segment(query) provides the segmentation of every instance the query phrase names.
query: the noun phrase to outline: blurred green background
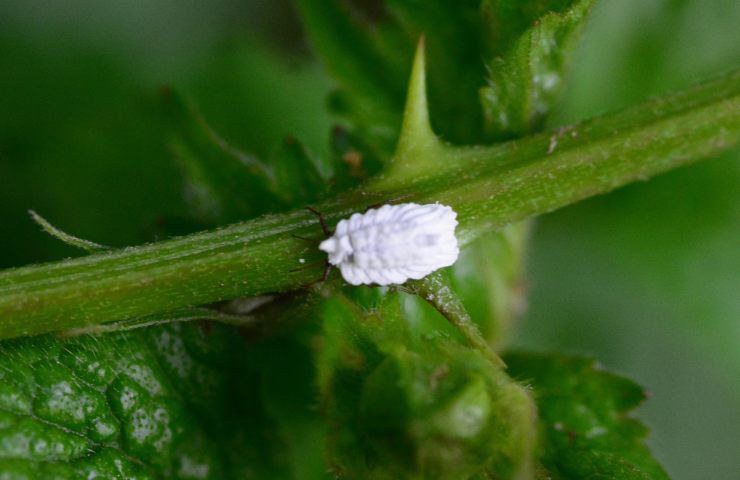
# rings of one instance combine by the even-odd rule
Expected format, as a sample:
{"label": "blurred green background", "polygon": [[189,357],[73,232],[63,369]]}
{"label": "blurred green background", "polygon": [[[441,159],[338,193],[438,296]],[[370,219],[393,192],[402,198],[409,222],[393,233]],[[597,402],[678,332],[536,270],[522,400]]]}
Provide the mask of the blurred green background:
{"label": "blurred green background", "polygon": [[[117,2],[28,0],[0,3],[0,266],[4,268],[79,254],[40,232],[26,212],[34,208],[54,224],[84,238],[114,246],[134,245],[161,237],[164,223],[186,215],[182,180],[167,146],[167,130],[158,96],[162,85],[173,85],[188,93],[206,119],[230,142],[254,154],[266,156],[289,134],[301,139],[314,154],[326,157],[332,120],[325,103],[333,83],[314,60],[289,1],[255,0]],[[529,311],[514,333],[513,344],[527,348],[591,353],[608,367],[632,376],[654,393],[639,415],[654,429],[650,445],[675,479],[731,479],[740,471],[740,151],[716,159],[547,215],[536,222],[529,261]],[[602,0],[592,17],[572,71],[568,89],[552,125],[559,125],[634,103],[651,96],[682,87],[740,65],[740,11],[735,0]]]}

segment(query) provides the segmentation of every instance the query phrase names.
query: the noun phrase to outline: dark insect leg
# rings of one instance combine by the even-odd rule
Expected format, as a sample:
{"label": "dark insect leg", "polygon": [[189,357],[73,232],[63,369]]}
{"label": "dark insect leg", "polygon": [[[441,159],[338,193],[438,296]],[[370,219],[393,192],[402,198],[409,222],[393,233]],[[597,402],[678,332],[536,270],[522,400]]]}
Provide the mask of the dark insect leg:
{"label": "dark insect leg", "polygon": [[291,234],[294,238],[310,243],[315,245],[320,243],[321,241],[322,240],[312,239],[307,237],[303,237],[295,234]]}
{"label": "dark insect leg", "polygon": [[325,282],[327,280],[329,275],[331,271],[332,265],[327,261],[325,265],[325,268],[321,279],[321,283]]}
{"label": "dark insect leg", "polygon": [[408,193],[410,194],[405,194],[391,199],[384,202],[375,203],[371,205],[366,208],[365,212],[372,209],[376,209],[386,204],[393,204],[398,202],[402,200],[408,199],[416,195],[413,193]]}
{"label": "dark insect leg", "polygon": [[327,280],[329,275],[332,268],[332,265],[327,261],[325,264],[325,268],[323,273],[321,277],[309,283],[302,285],[303,288],[307,289],[317,284],[322,284]]}
{"label": "dark insect leg", "polygon": [[330,237],[332,234],[327,225],[324,217],[322,213],[315,209],[307,205],[306,209],[313,213],[317,215],[323,231],[326,236],[326,237]]}
{"label": "dark insect leg", "polygon": [[213,327],[213,322],[209,320],[200,320],[198,323],[200,329],[205,336],[209,336],[211,334]]}
{"label": "dark insect leg", "polygon": [[[328,239],[333,233],[328,227],[322,213],[315,209],[307,205],[306,209],[315,214],[318,218],[323,232]],[[304,288],[309,288],[318,283],[323,283],[327,280],[332,267],[328,260],[325,263],[324,272],[320,278],[302,286]],[[308,268],[312,268],[318,264],[316,262],[311,264],[305,265],[289,271],[291,272],[295,272],[304,270]],[[293,234],[293,237],[316,244],[321,241],[303,237]]]}

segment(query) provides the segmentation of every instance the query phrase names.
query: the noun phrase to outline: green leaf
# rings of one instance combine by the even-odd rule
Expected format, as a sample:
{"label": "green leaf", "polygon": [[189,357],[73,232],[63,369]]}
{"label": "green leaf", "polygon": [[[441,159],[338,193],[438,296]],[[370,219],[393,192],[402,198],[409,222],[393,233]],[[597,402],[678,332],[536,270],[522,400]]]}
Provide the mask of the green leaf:
{"label": "green leaf", "polygon": [[[266,161],[281,142],[290,135],[297,138],[324,163],[328,158],[327,134],[337,120],[327,109],[326,98],[332,86],[325,72],[316,61],[301,54],[290,55],[256,34],[231,36],[214,48],[210,55],[197,64],[194,78],[177,83],[196,103],[200,112],[217,131],[233,145]],[[273,13],[280,11],[282,7],[276,7]]]}
{"label": "green leaf", "polygon": [[[351,165],[345,162],[332,165],[334,172],[319,172],[320,161],[312,157],[304,145],[294,137],[288,137],[275,148],[265,163],[227,144],[182,97],[168,88],[164,93],[165,105],[174,127],[175,137],[172,148],[186,180],[185,196],[192,206],[191,217],[195,221],[219,224],[255,216],[260,213],[281,211],[314,202],[326,196],[334,184],[349,185],[348,178]],[[328,177],[333,173],[339,180],[331,183]]]}
{"label": "green leaf", "polygon": [[275,207],[277,200],[273,193],[276,189],[273,172],[261,161],[233,147],[217,134],[180,94],[170,88],[163,90],[163,101],[173,129],[172,149],[185,178],[185,197],[191,205],[191,215],[198,220],[216,224],[253,217]]}
{"label": "green leaf", "polygon": [[[349,112],[355,126],[362,130],[365,136],[382,145],[384,151],[389,152],[393,147],[399,119],[398,114],[403,103],[407,64],[396,62],[396,71],[390,70],[389,57],[385,57],[367,30],[368,26],[352,14],[352,5],[337,1],[303,0],[298,3],[306,27],[310,30],[312,42],[333,74],[339,78],[344,90],[334,96],[333,103],[337,111]],[[376,37],[388,40],[397,36],[392,30],[384,29]],[[411,51],[406,44],[406,52]]]}
{"label": "green leaf", "polygon": [[646,427],[631,416],[632,411],[646,398],[646,394],[640,386],[625,378],[602,370],[592,359],[580,357],[566,357],[558,355],[512,353],[504,357],[511,376],[530,385],[537,403],[541,436],[540,459],[550,478],[554,480],[604,479],[623,480],[668,480],[667,474],[652,456],[644,442],[648,432]]}
{"label": "green leaf", "polygon": [[270,159],[270,165],[274,173],[275,185],[275,190],[284,205],[295,207],[305,205],[318,199],[325,195],[329,188],[329,184],[320,174],[315,163],[311,158],[305,147],[294,138],[290,137],[280,144]]}
{"label": "green leaf", "polygon": [[[122,479],[136,478],[209,479],[236,478],[313,479],[324,478],[320,452],[314,444],[300,439],[322,437],[318,416],[312,412],[313,394],[311,386],[310,331],[290,339],[277,339],[248,348],[231,327],[190,323],[169,325],[96,337],[90,336],[62,339],[47,336],[0,343],[0,474],[14,478],[49,478],[60,479],[99,478]],[[280,349],[282,361],[265,362],[275,349]],[[291,391],[291,402],[285,401],[285,391]]]}
{"label": "green leaf", "polygon": [[582,0],[530,0],[526,1],[506,0],[484,0],[480,2],[481,10],[481,16],[485,18],[485,40],[489,53],[493,56],[499,56],[508,52],[527,31],[539,23],[539,19],[549,14],[565,14],[577,3]]}
{"label": "green leaf", "polygon": [[[389,0],[370,7],[360,2],[302,0],[299,4],[314,45],[341,86],[340,93],[334,96],[334,105],[371,144],[376,144],[388,157],[399,126],[408,61],[416,41],[423,34],[428,41],[430,103],[432,123],[443,138],[456,143],[478,143],[525,133],[539,127],[555,101],[569,57],[588,12],[596,0],[541,0],[533,2],[515,2],[508,0],[463,1],[435,0],[422,2],[411,0]],[[506,126],[498,127],[504,117]]]}
{"label": "green leaf", "polygon": [[178,214],[184,210],[176,167],[167,158],[162,135],[165,123],[149,82],[143,82],[131,63],[76,31],[75,38],[58,36],[49,29],[35,31],[14,23],[4,11],[0,39],[0,96],[5,99],[0,107],[0,178],[3,182],[0,192],[0,223],[3,232],[0,265],[6,267],[78,256],[80,251],[39,232],[36,224],[29,221],[27,211],[31,208],[77,236],[106,245],[119,247],[152,241],[151,226],[163,212]]}
{"label": "green leaf", "polygon": [[404,317],[401,298],[398,294],[387,294],[370,310],[364,310],[341,295],[328,301],[324,313],[325,344],[319,359],[319,377],[325,414],[331,429],[329,436],[329,455],[335,474],[349,478],[393,479],[398,478],[463,479],[479,475],[485,478],[529,478],[532,468],[530,455],[534,443],[533,406],[524,389],[510,380],[502,370],[479,351],[465,346],[447,336],[443,330],[428,331],[426,326]]}
{"label": "green leaf", "polygon": [[303,18],[315,47],[330,70],[339,81],[341,90],[333,97],[335,109],[345,116],[369,144],[373,145],[387,157],[391,154],[399,131],[409,61],[418,38],[425,33],[430,45],[431,70],[432,114],[435,125],[445,137],[457,142],[473,143],[481,141],[482,120],[477,91],[484,83],[485,73],[484,55],[480,47],[481,22],[476,2],[455,2],[444,0],[424,2],[423,8],[415,1],[389,1],[367,8],[360,2],[302,0],[299,4]]}
{"label": "green leaf", "polygon": [[[526,6],[518,6],[518,2],[492,1],[486,3],[491,18],[497,18],[497,10],[509,11],[510,15],[501,15],[507,19],[512,17],[520,21],[494,22],[490,27],[496,31],[493,41],[505,45],[507,40],[517,40],[505,49],[498,49],[501,53],[489,62],[487,85],[480,91],[488,138],[501,139],[512,138],[542,127],[563,86],[565,71],[588,13],[596,0],[583,0],[526,2]],[[533,25],[521,35],[517,31],[528,22]]]}

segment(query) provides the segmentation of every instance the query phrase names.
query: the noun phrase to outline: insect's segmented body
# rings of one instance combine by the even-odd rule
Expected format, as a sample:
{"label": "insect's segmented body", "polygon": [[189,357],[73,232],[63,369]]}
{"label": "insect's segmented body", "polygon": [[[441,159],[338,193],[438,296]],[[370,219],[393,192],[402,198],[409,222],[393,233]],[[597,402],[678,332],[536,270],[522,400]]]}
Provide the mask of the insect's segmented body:
{"label": "insect's segmented body", "polygon": [[371,284],[386,285],[403,283],[409,279],[420,279],[440,268],[452,265],[457,259],[459,252],[455,231],[457,225],[456,214],[449,206],[438,204],[425,204],[406,203],[395,205],[387,205],[362,213],[356,213],[338,223],[334,234],[320,244],[319,248],[328,253],[330,263],[338,267],[344,279],[352,285]]}

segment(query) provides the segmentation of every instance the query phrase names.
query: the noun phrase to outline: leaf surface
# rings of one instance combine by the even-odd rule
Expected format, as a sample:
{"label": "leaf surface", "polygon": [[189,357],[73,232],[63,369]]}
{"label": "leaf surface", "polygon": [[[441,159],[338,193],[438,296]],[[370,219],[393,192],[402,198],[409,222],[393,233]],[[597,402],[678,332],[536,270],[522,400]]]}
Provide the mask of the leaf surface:
{"label": "leaf surface", "polygon": [[[131,479],[167,478],[180,479],[271,478],[315,479],[324,477],[319,445],[305,442],[305,438],[321,438],[322,426],[311,408],[313,397],[308,343],[311,333],[255,345],[250,349],[232,327],[196,323],[174,324],[97,337],[89,336],[62,339],[46,336],[0,343],[0,477],[66,479],[92,478]],[[273,357],[275,349],[281,350],[280,360]]]}
{"label": "leaf surface", "polygon": [[472,478],[527,478],[531,473],[531,450],[534,444],[533,407],[524,389],[511,381],[501,369],[478,350],[469,348],[447,335],[444,329],[430,328],[430,322],[409,315],[403,307],[404,298],[394,294],[385,295],[369,292],[362,304],[375,306],[366,311],[345,297],[337,297],[328,302],[324,315],[325,345],[319,358],[319,377],[325,414],[330,425],[329,456],[335,475],[346,478],[394,479],[400,478],[461,479]]}
{"label": "leaf surface", "polygon": [[[487,85],[480,92],[486,124],[487,136],[494,139],[507,139],[541,128],[560,93],[569,60],[588,13],[595,2],[594,0],[579,0],[575,1],[558,1],[532,2],[531,6],[516,7],[516,2],[493,1],[487,4],[491,18],[496,18],[508,11],[519,21],[507,26],[502,22],[493,23],[490,28],[502,30],[494,35],[501,52],[489,61]],[[515,34],[517,27],[525,26],[527,18],[533,25],[519,35]],[[507,46],[506,40],[513,42]],[[532,15],[535,11],[540,15]]]}
{"label": "leaf surface", "polygon": [[633,411],[647,396],[646,392],[632,380],[604,371],[590,358],[543,354],[513,353],[504,357],[512,377],[530,385],[538,408],[541,437],[540,458],[549,478],[556,480],[602,479],[625,480],[667,480],[668,476],[644,444],[648,431],[643,424],[631,416]]}

